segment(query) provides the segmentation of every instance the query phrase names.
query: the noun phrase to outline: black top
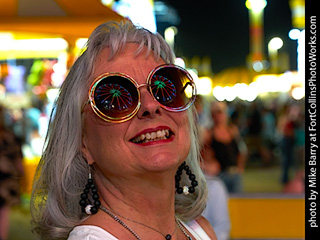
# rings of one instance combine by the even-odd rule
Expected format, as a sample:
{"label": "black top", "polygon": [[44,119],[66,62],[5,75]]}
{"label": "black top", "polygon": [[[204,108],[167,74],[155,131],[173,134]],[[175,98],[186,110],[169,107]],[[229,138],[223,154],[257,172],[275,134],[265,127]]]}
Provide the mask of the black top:
{"label": "black top", "polygon": [[232,166],[236,166],[237,164],[237,157],[239,153],[239,151],[237,143],[235,139],[228,143],[223,143],[214,139],[213,139],[211,143],[211,147],[214,151],[215,153],[215,157],[218,161],[219,162],[221,167],[221,171],[225,171],[228,168]]}

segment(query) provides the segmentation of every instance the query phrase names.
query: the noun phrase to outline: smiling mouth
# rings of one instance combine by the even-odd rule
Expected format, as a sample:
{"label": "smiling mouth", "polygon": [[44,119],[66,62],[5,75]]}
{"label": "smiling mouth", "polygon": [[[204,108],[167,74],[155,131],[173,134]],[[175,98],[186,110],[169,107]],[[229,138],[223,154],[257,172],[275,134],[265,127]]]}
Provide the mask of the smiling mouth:
{"label": "smiling mouth", "polygon": [[144,134],[142,134],[130,140],[131,142],[140,144],[142,143],[146,143],[154,141],[166,140],[170,138],[171,134],[171,133],[168,129],[164,129],[162,130],[158,130],[153,132],[149,132]]}

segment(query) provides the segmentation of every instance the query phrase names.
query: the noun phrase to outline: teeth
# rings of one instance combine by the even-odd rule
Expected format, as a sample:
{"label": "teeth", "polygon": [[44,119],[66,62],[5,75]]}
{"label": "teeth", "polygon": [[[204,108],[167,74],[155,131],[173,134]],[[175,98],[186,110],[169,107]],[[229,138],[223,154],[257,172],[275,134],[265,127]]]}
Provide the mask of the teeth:
{"label": "teeth", "polygon": [[145,133],[147,134],[141,134],[140,136],[136,137],[131,141],[135,143],[141,142],[139,143],[143,143],[151,141],[163,140],[168,138],[170,133],[168,129],[164,129],[166,130],[159,130],[155,132]]}

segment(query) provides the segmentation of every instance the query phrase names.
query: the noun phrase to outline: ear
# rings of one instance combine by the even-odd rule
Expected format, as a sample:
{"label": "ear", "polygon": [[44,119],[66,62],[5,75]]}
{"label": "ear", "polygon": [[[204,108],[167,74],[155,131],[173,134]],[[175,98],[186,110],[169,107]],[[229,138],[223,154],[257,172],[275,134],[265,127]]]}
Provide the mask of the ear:
{"label": "ear", "polygon": [[89,165],[91,165],[95,162],[93,157],[90,152],[89,147],[87,143],[87,139],[85,135],[85,133],[82,138],[82,147],[81,149],[82,153]]}

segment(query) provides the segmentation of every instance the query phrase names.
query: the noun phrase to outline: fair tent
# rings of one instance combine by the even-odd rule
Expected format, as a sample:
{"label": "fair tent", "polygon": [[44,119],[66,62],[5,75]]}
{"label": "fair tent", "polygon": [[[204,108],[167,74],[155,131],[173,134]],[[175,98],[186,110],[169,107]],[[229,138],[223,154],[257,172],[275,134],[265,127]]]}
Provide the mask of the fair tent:
{"label": "fair tent", "polygon": [[100,0],[0,0],[0,31],[22,32],[48,34],[52,35],[61,36],[67,39],[82,38],[87,38],[96,26],[108,20],[118,20],[123,19],[123,17],[102,4]]}

